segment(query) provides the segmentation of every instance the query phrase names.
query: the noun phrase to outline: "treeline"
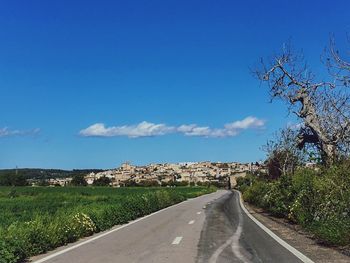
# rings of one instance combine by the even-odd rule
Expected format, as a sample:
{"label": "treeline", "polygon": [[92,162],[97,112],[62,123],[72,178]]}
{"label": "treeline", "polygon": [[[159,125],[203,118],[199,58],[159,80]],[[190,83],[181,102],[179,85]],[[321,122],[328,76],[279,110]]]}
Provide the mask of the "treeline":
{"label": "treeline", "polygon": [[27,180],[26,179],[22,174],[10,173],[3,173],[1,174],[0,175],[0,186],[27,186],[28,184]]}
{"label": "treeline", "polygon": [[136,182],[132,180],[125,182],[125,186],[144,187],[162,187],[191,186],[201,186],[208,187],[213,186],[219,188],[224,188],[228,186],[227,182],[212,181],[204,182],[199,182],[179,181],[173,181],[163,182],[159,183],[158,181],[154,180],[146,180],[138,182]]}
{"label": "treeline", "polygon": [[62,178],[73,177],[78,175],[83,176],[91,172],[100,172],[104,170],[96,169],[85,169],[77,170],[79,169],[70,170],[48,169],[36,169],[26,168],[24,169],[6,169],[0,170],[0,186],[23,186],[28,185],[28,180],[38,180],[43,183],[47,180],[53,178]]}
{"label": "treeline", "polygon": [[[119,184],[124,187],[174,187],[179,186],[177,187],[186,186],[203,186],[207,187],[214,186],[218,188],[224,188],[228,187],[228,182],[224,181],[216,181],[200,182],[194,183],[196,182],[182,181],[166,181],[168,182],[163,181],[159,182],[158,180],[148,180],[136,181],[131,179]],[[88,185],[83,175],[78,174],[73,176],[72,180],[69,185],[76,186],[86,186]],[[112,180],[105,176],[103,176],[94,180],[92,186],[108,186],[112,184]]]}
{"label": "treeline", "polygon": [[64,178],[71,177],[74,175],[79,174],[83,174],[85,175],[92,172],[101,172],[104,170],[98,169],[78,169],[68,170],[52,169],[30,168],[24,168],[22,169],[4,169],[0,170],[0,176],[5,175],[13,175],[17,174],[22,176],[26,179],[43,179],[60,178]]}

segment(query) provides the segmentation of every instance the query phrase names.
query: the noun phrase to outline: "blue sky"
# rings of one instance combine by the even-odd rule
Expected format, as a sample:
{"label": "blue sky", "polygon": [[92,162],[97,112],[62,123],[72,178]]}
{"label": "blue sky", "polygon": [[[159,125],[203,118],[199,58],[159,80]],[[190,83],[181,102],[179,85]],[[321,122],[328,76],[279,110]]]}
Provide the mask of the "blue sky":
{"label": "blue sky", "polygon": [[277,129],[295,121],[280,102],[269,103],[268,91],[251,74],[249,68],[255,65],[260,57],[266,57],[279,50],[284,42],[291,39],[295,47],[302,49],[309,63],[315,71],[321,71],[320,56],[331,33],[335,34],[340,49],[345,49],[346,32],[350,33],[349,1],[179,1],[4,1],[0,2],[0,168],[25,167],[64,168],[112,168],[127,160],[137,164],[156,162],[198,161],[202,160],[247,162],[263,159],[265,154],[259,149]]}

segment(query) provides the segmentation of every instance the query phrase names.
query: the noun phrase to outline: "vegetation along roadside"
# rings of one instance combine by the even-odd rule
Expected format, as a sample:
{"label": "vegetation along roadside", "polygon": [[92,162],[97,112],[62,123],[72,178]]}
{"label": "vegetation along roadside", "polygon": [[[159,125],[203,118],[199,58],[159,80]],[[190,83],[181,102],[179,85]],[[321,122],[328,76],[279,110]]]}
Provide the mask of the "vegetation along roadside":
{"label": "vegetation along roadside", "polygon": [[214,187],[190,187],[158,188],[122,188],[98,187],[71,187],[57,188],[35,187],[0,187],[0,263],[22,262],[28,257],[40,254],[90,235],[110,228],[116,225],[123,224],[140,217],[185,200],[216,191]]}

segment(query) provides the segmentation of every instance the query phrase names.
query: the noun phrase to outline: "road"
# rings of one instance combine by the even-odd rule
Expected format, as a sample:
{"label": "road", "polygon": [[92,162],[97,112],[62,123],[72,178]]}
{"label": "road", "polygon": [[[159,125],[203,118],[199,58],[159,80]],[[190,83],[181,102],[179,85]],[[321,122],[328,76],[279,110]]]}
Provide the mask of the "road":
{"label": "road", "polygon": [[175,262],[221,263],[228,262],[303,262],[269,235],[247,216],[240,206],[237,192],[233,193],[229,191],[221,190],[214,193],[189,200],[166,209],[127,225],[93,237],[33,259],[38,263],[44,262],[51,263],[62,263],[73,262],[78,263],[101,262],[105,263],[126,262],[150,262],[154,263]]}

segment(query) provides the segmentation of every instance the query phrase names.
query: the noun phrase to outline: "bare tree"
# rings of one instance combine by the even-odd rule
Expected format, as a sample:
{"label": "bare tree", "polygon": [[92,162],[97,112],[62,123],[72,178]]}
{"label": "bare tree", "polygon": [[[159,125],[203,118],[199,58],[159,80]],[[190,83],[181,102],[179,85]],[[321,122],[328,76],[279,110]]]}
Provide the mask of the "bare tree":
{"label": "bare tree", "polygon": [[315,145],[320,152],[323,162],[328,165],[334,163],[344,152],[348,151],[350,136],[350,125],[349,82],[350,64],[341,58],[339,54],[335,49],[334,43],[332,40],[330,46],[327,50],[325,63],[329,73],[327,77],[328,81],[319,81],[310,70],[304,60],[303,56],[292,51],[289,45],[285,45],[281,53],[276,55],[266,64],[265,61],[261,60],[261,67],[255,73],[261,81],[268,84],[272,99],[277,98],[284,100],[289,105],[289,110],[295,114],[303,121],[303,125],[300,129],[297,139],[299,148],[303,148],[308,144]]}

